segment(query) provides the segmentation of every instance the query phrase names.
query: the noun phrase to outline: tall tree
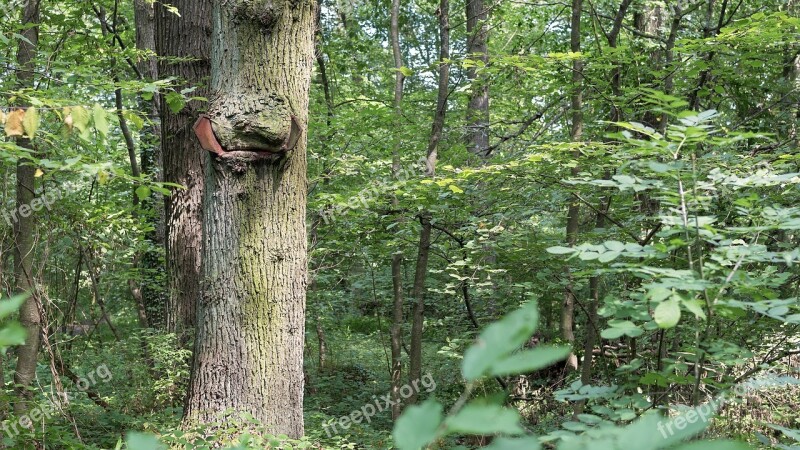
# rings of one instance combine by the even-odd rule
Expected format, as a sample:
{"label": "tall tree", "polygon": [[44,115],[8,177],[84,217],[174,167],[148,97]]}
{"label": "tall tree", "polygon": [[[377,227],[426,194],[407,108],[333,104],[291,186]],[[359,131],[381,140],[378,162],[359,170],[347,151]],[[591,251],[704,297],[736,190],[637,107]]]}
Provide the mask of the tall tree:
{"label": "tall tree", "polygon": [[[391,378],[392,414],[393,420],[399,418],[402,408],[400,396],[400,391],[402,380],[403,303],[402,270],[403,257],[401,251],[397,251],[392,254],[391,265],[391,273],[393,289],[393,297],[391,339]],[[402,70],[404,64],[400,46],[399,29],[400,0],[392,0],[390,15],[390,38],[395,68],[394,103],[394,114],[397,127],[402,116],[402,105],[405,76]],[[392,177],[398,179],[401,168],[399,140],[396,135],[392,151]],[[392,204],[394,208],[398,208],[399,202],[396,195],[392,195]]]}
{"label": "tall tree", "polygon": [[[426,289],[426,281],[431,242],[432,218],[430,212],[424,210],[419,216],[421,226],[416,269],[413,290],[413,299],[411,341],[409,363],[409,380],[412,384],[422,376],[422,352],[424,317]],[[449,0],[440,0],[440,4],[437,12],[439,20],[439,54],[438,87],[437,102],[426,157],[426,176],[435,177],[439,143],[441,139],[446,116],[448,95],[449,95],[450,49]],[[407,404],[414,404],[417,400],[417,392],[413,392]]]}
{"label": "tall tree", "polygon": [[[186,189],[175,189],[165,199],[166,235],[166,256],[168,295],[165,314],[167,330],[180,333],[196,324],[196,303],[200,296],[201,263],[202,259],[202,201],[205,166],[204,152],[192,132],[192,125],[205,106],[199,102],[189,102],[184,109],[173,110],[168,101],[162,101],[161,108],[162,127],[163,171],[164,181],[182,185]],[[169,3],[178,10],[178,15],[161,3],[156,3],[156,18],[155,22],[156,46],[161,61],[158,70],[161,77],[177,77],[178,83],[177,90],[190,87],[197,87],[194,95],[207,97],[207,86],[210,75],[211,25],[212,0],[174,0]]]}
{"label": "tall tree", "polygon": [[[31,392],[29,388],[35,376],[39,349],[42,317],[34,281],[33,270],[36,220],[33,214],[22,214],[26,208],[30,213],[35,197],[36,168],[29,160],[21,158],[17,163],[16,178],[16,205],[18,213],[14,226],[14,273],[17,292],[30,294],[20,309],[20,322],[26,331],[27,336],[24,344],[17,349],[17,362],[14,377],[18,397],[13,409],[18,416],[27,412]],[[17,77],[19,88],[32,88],[34,84],[35,62],[39,39],[40,0],[32,0],[25,3],[22,19],[25,28],[19,40],[17,56],[18,68]],[[32,142],[25,138],[20,138],[19,146],[35,150]]]}
{"label": "tall tree", "polygon": [[[152,327],[163,328],[165,324],[164,307],[166,288],[163,275],[164,269],[161,252],[165,245],[165,221],[163,196],[153,191],[145,203],[146,209],[151,211],[149,218],[153,229],[147,233],[146,237],[149,245],[141,257],[139,268],[143,274],[141,291],[148,324]],[[143,53],[137,64],[139,74],[147,80],[154,81],[158,79],[158,63],[155,41],[155,5],[147,0],[134,0],[134,16],[136,27],[136,48]],[[161,148],[160,96],[153,96],[152,100],[144,102],[144,109],[150,117],[149,131],[143,138],[140,149],[140,163],[141,171],[155,181],[163,181],[163,160]]]}
{"label": "tall tree", "polygon": [[314,2],[310,0],[279,0],[272,2],[216,1],[213,8],[212,93],[208,115],[200,118],[195,129],[209,155],[203,207],[203,290],[199,303],[194,365],[184,421],[188,425],[218,421],[222,412],[248,413],[265,424],[272,433],[298,437],[303,435],[303,352],[307,261],[306,218],[307,175],[305,126],[308,116],[309,89],[314,52]]}
{"label": "tall tree", "polygon": [[[572,65],[571,124],[570,139],[576,146],[582,138],[583,128],[583,97],[582,93],[583,85],[583,65],[582,56],[574,58]],[[561,338],[572,345],[575,341],[574,330],[574,314],[576,298],[571,270],[567,266],[566,271],[567,283],[561,313]],[[582,0],[572,0],[570,44],[571,53],[579,54],[581,50],[581,22]],[[580,205],[577,199],[571,199],[568,208],[566,231],[566,241],[569,246],[574,246],[577,241],[579,226]],[[573,370],[578,370],[577,356],[572,352],[566,360],[566,368]],[[577,149],[572,153],[575,160],[580,159],[581,151]],[[577,163],[572,170],[572,176],[577,176],[579,170]]]}
{"label": "tall tree", "polygon": [[[489,84],[485,77],[479,76],[479,65],[471,64],[467,72],[468,78],[472,84],[469,95],[467,111],[467,124],[466,141],[468,150],[484,159],[488,157],[490,120],[489,109]],[[468,57],[476,61],[480,61],[485,66],[488,62],[488,12],[484,0],[467,0],[466,5],[467,49]]]}

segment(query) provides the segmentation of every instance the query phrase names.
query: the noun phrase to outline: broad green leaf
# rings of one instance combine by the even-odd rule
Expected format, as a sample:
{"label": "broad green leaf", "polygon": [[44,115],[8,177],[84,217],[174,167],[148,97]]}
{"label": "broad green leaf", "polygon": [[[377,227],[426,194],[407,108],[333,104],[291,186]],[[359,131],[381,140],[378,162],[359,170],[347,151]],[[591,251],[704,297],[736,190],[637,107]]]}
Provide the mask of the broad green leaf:
{"label": "broad green leaf", "polygon": [[521,374],[535,371],[549,366],[564,359],[569,355],[571,351],[569,347],[541,346],[534,349],[526,350],[513,354],[508,357],[493,364],[491,368],[491,375],[496,376],[500,376]]}
{"label": "broad green leaf", "polygon": [[131,432],[127,434],[126,441],[127,449],[132,450],[166,450],[167,446],[161,443],[155,436],[145,433]]}
{"label": "broad green leaf", "polygon": [[498,437],[488,446],[483,448],[486,450],[540,450],[541,445],[538,439],[534,437],[508,438],[504,437]]}
{"label": "broad green leaf", "polygon": [[443,418],[443,409],[442,405],[432,400],[428,400],[420,405],[411,406],[407,408],[395,424],[393,432],[394,441],[399,450],[417,450],[436,440],[438,430]]}
{"label": "broad green leaf", "polygon": [[92,116],[94,123],[95,129],[104,137],[108,135],[109,129],[109,125],[107,117],[107,113],[105,109],[99,104],[95,104],[92,112]]}
{"label": "broad green leaf", "polygon": [[681,313],[680,304],[675,298],[661,302],[657,307],[654,312],[653,318],[660,328],[668,329],[676,326],[680,319]]}
{"label": "broad green leaf", "polygon": [[547,252],[553,254],[559,255],[564,254],[574,253],[575,251],[573,248],[557,246],[553,246],[555,247],[550,247],[546,249]]}
{"label": "broad green leaf", "polygon": [[530,302],[521,308],[509,314],[502,319],[489,325],[479,336],[475,344],[465,351],[462,366],[462,374],[469,382],[489,373],[491,367],[498,361],[503,359],[526,342],[536,329],[539,317],[536,302]]}
{"label": "broad green leaf", "polygon": [[26,331],[18,322],[11,322],[0,328],[0,350],[12,346],[20,345],[24,343],[27,335]]}
{"label": "broad green leaf", "polygon": [[145,186],[138,186],[135,192],[136,192],[138,199],[142,201],[148,198],[151,194],[151,190],[149,187]]}
{"label": "broad green leaf", "polygon": [[183,96],[177,92],[171,90],[165,97],[165,99],[171,112],[175,114],[179,113],[185,106],[185,101]]}
{"label": "broad green leaf", "polygon": [[28,294],[19,294],[12,297],[5,299],[0,300],[0,319],[6,318],[16,311],[18,311],[21,306],[29,296]]}
{"label": "broad green leaf", "polygon": [[472,434],[481,435],[501,433],[506,434],[520,434],[524,432],[519,423],[520,418],[519,414],[516,410],[496,405],[477,403],[471,403],[462,408],[456,415],[447,419],[446,423],[447,431],[451,433]]}

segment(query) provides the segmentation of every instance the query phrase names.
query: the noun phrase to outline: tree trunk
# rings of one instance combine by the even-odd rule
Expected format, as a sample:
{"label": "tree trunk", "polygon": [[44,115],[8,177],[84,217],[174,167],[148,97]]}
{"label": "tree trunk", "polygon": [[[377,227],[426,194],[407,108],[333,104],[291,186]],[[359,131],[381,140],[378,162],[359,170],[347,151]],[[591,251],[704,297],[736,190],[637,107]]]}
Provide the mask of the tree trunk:
{"label": "tree trunk", "polygon": [[[164,307],[166,288],[163,282],[165,269],[159,249],[165,248],[165,216],[163,195],[153,192],[145,202],[145,209],[149,210],[148,218],[152,223],[153,229],[145,236],[150,246],[142,254],[139,267],[142,278],[141,290],[148,324],[155,328],[165,328]],[[139,71],[146,80],[158,80],[158,61],[156,57],[154,5],[146,0],[134,0],[134,7],[137,50],[153,52],[148,58],[141,59],[137,65]],[[154,96],[152,100],[143,102],[148,110],[152,122],[141,145],[140,156],[141,171],[155,181],[163,181],[163,159],[161,151],[160,96]]]}
{"label": "tree trunk", "polygon": [[[470,67],[467,71],[467,76],[471,83],[467,112],[467,121],[466,140],[468,151],[484,159],[488,157],[489,141],[489,86],[487,80],[479,75],[476,67]],[[488,63],[488,26],[487,21],[488,17],[487,10],[484,0],[467,0],[466,6],[467,46],[467,53],[469,58],[477,61],[481,61],[484,65]]]}
{"label": "tree trunk", "polygon": [[[166,330],[182,334],[196,324],[196,303],[200,297],[200,280],[202,240],[202,205],[205,165],[205,153],[192,133],[192,125],[205,105],[198,102],[191,102],[179,112],[173,113],[163,100],[161,107],[162,129],[163,175],[165,181],[182,185],[187,189],[173,189],[171,195],[165,198],[166,242],[166,261],[168,294],[165,311]],[[192,86],[199,87],[192,95],[208,96],[207,82],[210,75],[211,28],[212,0],[171,0],[169,4],[179,9],[180,16],[167,10],[163,3],[156,3],[155,25],[157,53],[163,58],[183,58],[179,62],[161,59],[158,70],[161,77],[175,77],[179,78],[177,90]]]}
{"label": "tree trunk", "polygon": [[[27,411],[32,392],[28,390],[35,376],[40,340],[42,319],[38,305],[38,299],[33,277],[35,218],[32,214],[23,215],[19,213],[14,224],[14,269],[16,289],[19,293],[29,293],[30,295],[21,307],[19,320],[26,332],[26,340],[17,350],[17,362],[14,377],[17,400],[14,406],[15,415],[21,416]],[[35,58],[38,45],[40,14],[40,0],[35,0],[25,3],[22,24],[34,24],[20,33],[26,39],[19,39],[17,62],[21,70],[17,72],[18,83],[20,87],[33,87]],[[22,206],[29,210],[35,197],[35,166],[28,161],[21,160],[17,163],[16,200],[17,211],[22,211]],[[21,138],[18,143],[21,147],[35,148],[29,140]]]}
{"label": "tree trunk", "polygon": [[[412,314],[412,323],[410,357],[409,381],[412,385],[422,377],[422,351],[426,287],[425,286],[431,242],[431,217],[429,212],[423,211],[420,215],[421,227],[413,292],[414,302]],[[449,17],[449,0],[441,0],[438,12],[439,20],[439,74],[437,103],[426,158],[426,176],[435,177],[438,148],[444,126],[449,92],[449,40],[450,36]],[[408,400],[407,405],[416,404],[418,393],[412,390],[412,394]]]}
{"label": "tree trunk", "polygon": [[[412,313],[411,345],[409,355],[409,386],[421,379],[422,373],[422,339],[424,319],[425,295],[425,284],[427,272],[431,233],[431,218],[428,212],[423,212],[420,216],[421,229],[419,242],[418,255],[413,290],[414,303]],[[413,391],[407,401],[407,405],[415,404],[417,399],[417,392]]]}
{"label": "tree trunk", "polygon": [[[582,101],[582,79],[583,61],[579,58],[574,58],[572,66],[572,86],[571,103],[572,117],[571,140],[576,143],[580,141],[582,137],[583,122]],[[561,330],[562,338],[571,345],[575,342],[574,329],[574,312],[576,299],[574,291],[573,280],[570,268],[566,266],[567,285],[565,290],[561,316]],[[571,51],[576,54],[581,52],[581,18],[582,0],[572,0],[571,30]],[[566,241],[568,246],[574,246],[577,241],[580,208],[577,200],[572,200],[568,208],[566,232]],[[571,352],[566,361],[566,367],[571,370],[578,370],[577,357]],[[580,159],[580,151],[576,150],[572,156],[576,160]],[[577,165],[572,170],[572,175],[576,176],[580,171]]]}
{"label": "tree trunk", "polygon": [[[309,89],[314,50],[314,2],[310,0],[277,0],[273,2],[237,1],[215,2],[213,10],[212,93],[208,116],[197,123],[198,136],[205,136],[205,147],[217,149],[215,154],[209,154],[203,205],[203,288],[199,304],[195,356],[184,422],[188,426],[219,421],[232,425],[242,423],[238,417],[223,418],[218,415],[228,410],[250,414],[265,425],[268,432],[297,438],[303,435],[303,363],[305,300],[307,277],[306,209],[307,184],[306,137],[302,127],[307,123]],[[209,123],[214,132],[203,135],[202,120]]]}
{"label": "tree trunk", "polygon": [[[400,392],[402,380],[402,352],[403,302],[402,269],[403,255],[397,250],[392,256],[391,268],[393,289],[393,312],[391,334],[391,382],[392,414],[393,420],[397,420],[402,412]],[[395,74],[394,103],[396,126],[400,126],[399,120],[402,116],[402,107],[403,89],[405,77],[400,69],[403,65],[403,61],[399,38],[399,18],[400,0],[392,0],[391,11],[390,38],[396,71]],[[400,167],[399,142],[396,136],[392,155],[392,174],[395,179],[399,178]],[[397,209],[399,205],[398,197],[392,195],[392,206]]]}

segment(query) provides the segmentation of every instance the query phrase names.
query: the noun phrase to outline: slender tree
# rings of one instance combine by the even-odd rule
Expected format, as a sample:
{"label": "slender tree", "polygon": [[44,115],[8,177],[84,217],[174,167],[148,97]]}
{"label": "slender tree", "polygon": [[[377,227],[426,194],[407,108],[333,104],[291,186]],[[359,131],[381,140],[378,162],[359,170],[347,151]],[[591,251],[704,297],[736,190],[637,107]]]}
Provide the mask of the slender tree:
{"label": "slender tree", "polygon": [[[413,290],[414,302],[412,312],[412,322],[409,373],[409,380],[412,384],[422,376],[422,353],[426,282],[431,242],[432,218],[428,211],[423,211],[419,216],[421,226],[416,269]],[[441,139],[446,116],[448,95],[449,95],[450,47],[449,0],[440,0],[439,8],[437,12],[439,20],[439,52],[438,89],[437,102],[426,157],[426,176],[435,177],[439,143]],[[417,392],[413,392],[407,403],[414,404],[417,400]]]}
{"label": "slender tree", "polygon": [[[399,417],[402,409],[400,394],[402,379],[403,305],[402,270],[403,256],[399,250],[392,254],[391,265],[391,272],[393,291],[392,322],[391,335],[391,394],[393,402],[392,409],[392,416],[395,421]],[[399,37],[399,24],[400,0],[392,0],[390,15],[390,38],[395,69],[394,104],[395,120],[399,126],[399,121],[402,116],[402,108],[403,92],[405,77],[401,68],[404,66]],[[392,177],[398,179],[401,168],[399,140],[396,136],[392,152]],[[393,208],[398,209],[399,203],[396,195],[392,195],[392,201]]]}
{"label": "slender tree", "polygon": [[195,128],[205,149],[209,150],[203,208],[203,288],[199,303],[194,365],[184,420],[187,426],[218,421],[222,412],[248,413],[263,423],[271,433],[298,437],[303,435],[303,358],[307,270],[306,211],[307,181],[305,124],[308,116],[309,89],[314,52],[314,2],[310,0],[279,0],[268,2],[216,1],[213,8],[212,92],[208,115],[200,118]]}
{"label": "slender tree", "polygon": [[[577,145],[582,138],[583,130],[583,96],[582,92],[583,84],[583,64],[582,57],[576,57],[572,64],[571,125],[570,135],[571,141]],[[567,283],[561,313],[561,338],[572,345],[575,341],[574,328],[574,314],[576,298],[571,270],[567,266],[566,271]],[[581,22],[582,0],[572,0],[570,48],[573,53],[579,54],[581,50]],[[579,227],[580,204],[576,199],[572,199],[568,207],[566,231],[566,241],[569,246],[574,246],[577,242]],[[566,360],[566,367],[571,370],[578,370],[577,356],[572,352]],[[576,160],[580,158],[580,150],[575,150],[572,157]],[[579,172],[577,164],[572,170],[572,175],[576,176]]]}

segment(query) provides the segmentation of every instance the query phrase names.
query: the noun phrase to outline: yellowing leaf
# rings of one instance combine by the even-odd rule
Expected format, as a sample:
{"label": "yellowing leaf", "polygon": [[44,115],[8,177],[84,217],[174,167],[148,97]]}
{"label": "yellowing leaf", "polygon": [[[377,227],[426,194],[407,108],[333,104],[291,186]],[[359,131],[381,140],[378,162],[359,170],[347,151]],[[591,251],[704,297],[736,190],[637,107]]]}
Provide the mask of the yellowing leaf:
{"label": "yellowing leaf", "polygon": [[103,107],[99,104],[95,104],[92,112],[95,128],[102,136],[106,136],[109,131],[109,125],[107,117],[107,113]]}
{"label": "yellowing leaf", "polygon": [[464,193],[464,191],[462,189],[455,185],[452,184],[448,186],[451,191],[458,194]]}
{"label": "yellowing leaf", "polygon": [[71,115],[73,120],[73,124],[75,128],[79,131],[82,138],[87,139],[90,137],[89,132],[89,123],[90,119],[88,111],[84,108],[80,106],[72,108]]}
{"label": "yellowing leaf", "polygon": [[21,109],[17,109],[9,113],[5,125],[5,132],[7,136],[12,137],[19,136],[23,136],[24,132],[23,124],[23,120],[25,116],[25,111]]}
{"label": "yellowing leaf", "polygon": [[37,130],[39,126],[39,117],[38,110],[34,107],[30,107],[25,114],[23,121],[24,130],[26,134],[29,139],[33,139]]}
{"label": "yellowing leaf", "polygon": [[70,132],[71,132],[73,128],[74,124],[74,120],[71,113],[71,108],[67,107],[63,108],[64,123],[69,133]]}
{"label": "yellowing leaf", "polygon": [[39,168],[37,168],[35,172],[35,177],[38,178],[42,176],[43,176],[44,172]]}
{"label": "yellowing leaf", "polygon": [[99,185],[103,185],[107,183],[109,179],[109,175],[105,171],[101,171],[97,174]]}

